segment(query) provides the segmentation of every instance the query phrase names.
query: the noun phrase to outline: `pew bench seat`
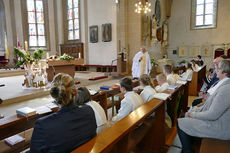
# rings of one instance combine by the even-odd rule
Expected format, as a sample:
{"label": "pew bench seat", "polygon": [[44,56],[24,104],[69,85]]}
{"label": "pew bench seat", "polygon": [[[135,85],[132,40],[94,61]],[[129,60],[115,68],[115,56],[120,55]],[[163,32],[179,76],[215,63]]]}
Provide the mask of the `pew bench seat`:
{"label": "pew bench seat", "polygon": [[6,141],[2,140],[0,142],[0,153],[17,153],[22,151],[28,148],[29,148],[30,144],[31,137],[33,132],[33,128],[29,129],[24,132],[19,133],[18,135],[19,135],[25,138],[25,142],[19,144],[12,147],[11,147],[4,142]]}
{"label": "pew bench seat", "polygon": [[201,147],[200,149],[200,153],[229,153],[230,151],[230,140],[220,140],[207,138],[203,138],[205,139],[202,139]]}

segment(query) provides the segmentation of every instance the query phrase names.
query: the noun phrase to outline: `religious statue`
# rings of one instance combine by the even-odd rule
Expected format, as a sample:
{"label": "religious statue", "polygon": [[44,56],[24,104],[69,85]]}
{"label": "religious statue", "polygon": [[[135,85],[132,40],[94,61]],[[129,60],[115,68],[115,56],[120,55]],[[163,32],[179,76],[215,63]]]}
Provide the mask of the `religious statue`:
{"label": "religious statue", "polygon": [[151,22],[152,26],[151,32],[152,30],[151,37],[154,42],[158,41],[157,40],[156,33],[158,21],[156,20],[156,16],[154,13],[152,16],[152,24]]}

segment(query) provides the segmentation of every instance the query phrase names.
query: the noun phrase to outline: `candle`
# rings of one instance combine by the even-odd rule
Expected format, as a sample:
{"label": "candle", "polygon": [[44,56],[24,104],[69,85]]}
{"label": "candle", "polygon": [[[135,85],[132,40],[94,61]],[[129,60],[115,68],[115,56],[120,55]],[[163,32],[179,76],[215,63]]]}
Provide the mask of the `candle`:
{"label": "candle", "polygon": [[81,58],[81,53],[79,51],[79,58]]}
{"label": "candle", "polygon": [[47,51],[46,58],[47,59],[49,59],[49,53]]}
{"label": "candle", "polygon": [[25,49],[28,54],[28,43],[29,42],[25,41]]}

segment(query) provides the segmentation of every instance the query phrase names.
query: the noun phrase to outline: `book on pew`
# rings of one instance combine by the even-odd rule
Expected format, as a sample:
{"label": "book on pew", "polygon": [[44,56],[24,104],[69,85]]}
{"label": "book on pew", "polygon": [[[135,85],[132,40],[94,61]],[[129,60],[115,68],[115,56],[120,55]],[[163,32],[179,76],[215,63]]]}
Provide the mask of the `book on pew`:
{"label": "book on pew", "polygon": [[[120,97],[118,96],[114,96],[114,101],[120,101]],[[109,100],[112,101],[112,97],[109,97]]]}
{"label": "book on pew", "polygon": [[91,96],[95,95],[100,92],[98,90],[88,89],[90,93]]}
{"label": "book on pew", "polygon": [[166,100],[170,95],[171,94],[161,93],[156,93],[156,95],[155,93],[153,97],[157,99],[164,100]]}
{"label": "book on pew", "polygon": [[36,110],[37,114],[43,114],[48,113],[53,111],[48,107],[46,106],[40,106],[42,107],[37,107]]}
{"label": "book on pew", "polygon": [[171,90],[175,90],[178,86],[174,85],[171,85],[167,87],[169,88],[167,89]]}
{"label": "book on pew", "polygon": [[15,135],[10,137],[9,137],[4,140],[7,145],[11,146],[11,147],[21,143],[25,142],[25,138],[24,138],[19,135]]}
{"label": "book on pew", "polygon": [[58,107],[58,105],[53,102],[45,105],[47,106],[47,107],[51,109],[59,108]]}
{"label": "book on pew", "polygon": [[29,107],[25,107],[23,108],[17,109],[16,112],[18,114],[25,117],[28,117],[36,114],[36,110]]}
{"label": "book on pew", "polygon": [[101,86],[100,89],[103,90],[110,90],[111,87],[109,86]]}
{"label": "book on pew", "polygon": [[175,83],[182,84],[183,84],[183,85],[187,83],[187,81],[183,80],[179,80]]}

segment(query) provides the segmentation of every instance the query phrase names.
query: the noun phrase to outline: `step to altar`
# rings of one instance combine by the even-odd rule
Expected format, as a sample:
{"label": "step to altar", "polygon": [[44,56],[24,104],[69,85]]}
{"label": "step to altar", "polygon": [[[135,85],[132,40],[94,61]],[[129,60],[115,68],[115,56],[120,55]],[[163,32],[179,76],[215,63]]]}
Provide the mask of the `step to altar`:
{"label": "step to altar", "polygon": [[0,69],[0,78],[4,77],[17,76],[24,75],[25,71],[21,69],[13,69],[13,68],[10,70]]}

